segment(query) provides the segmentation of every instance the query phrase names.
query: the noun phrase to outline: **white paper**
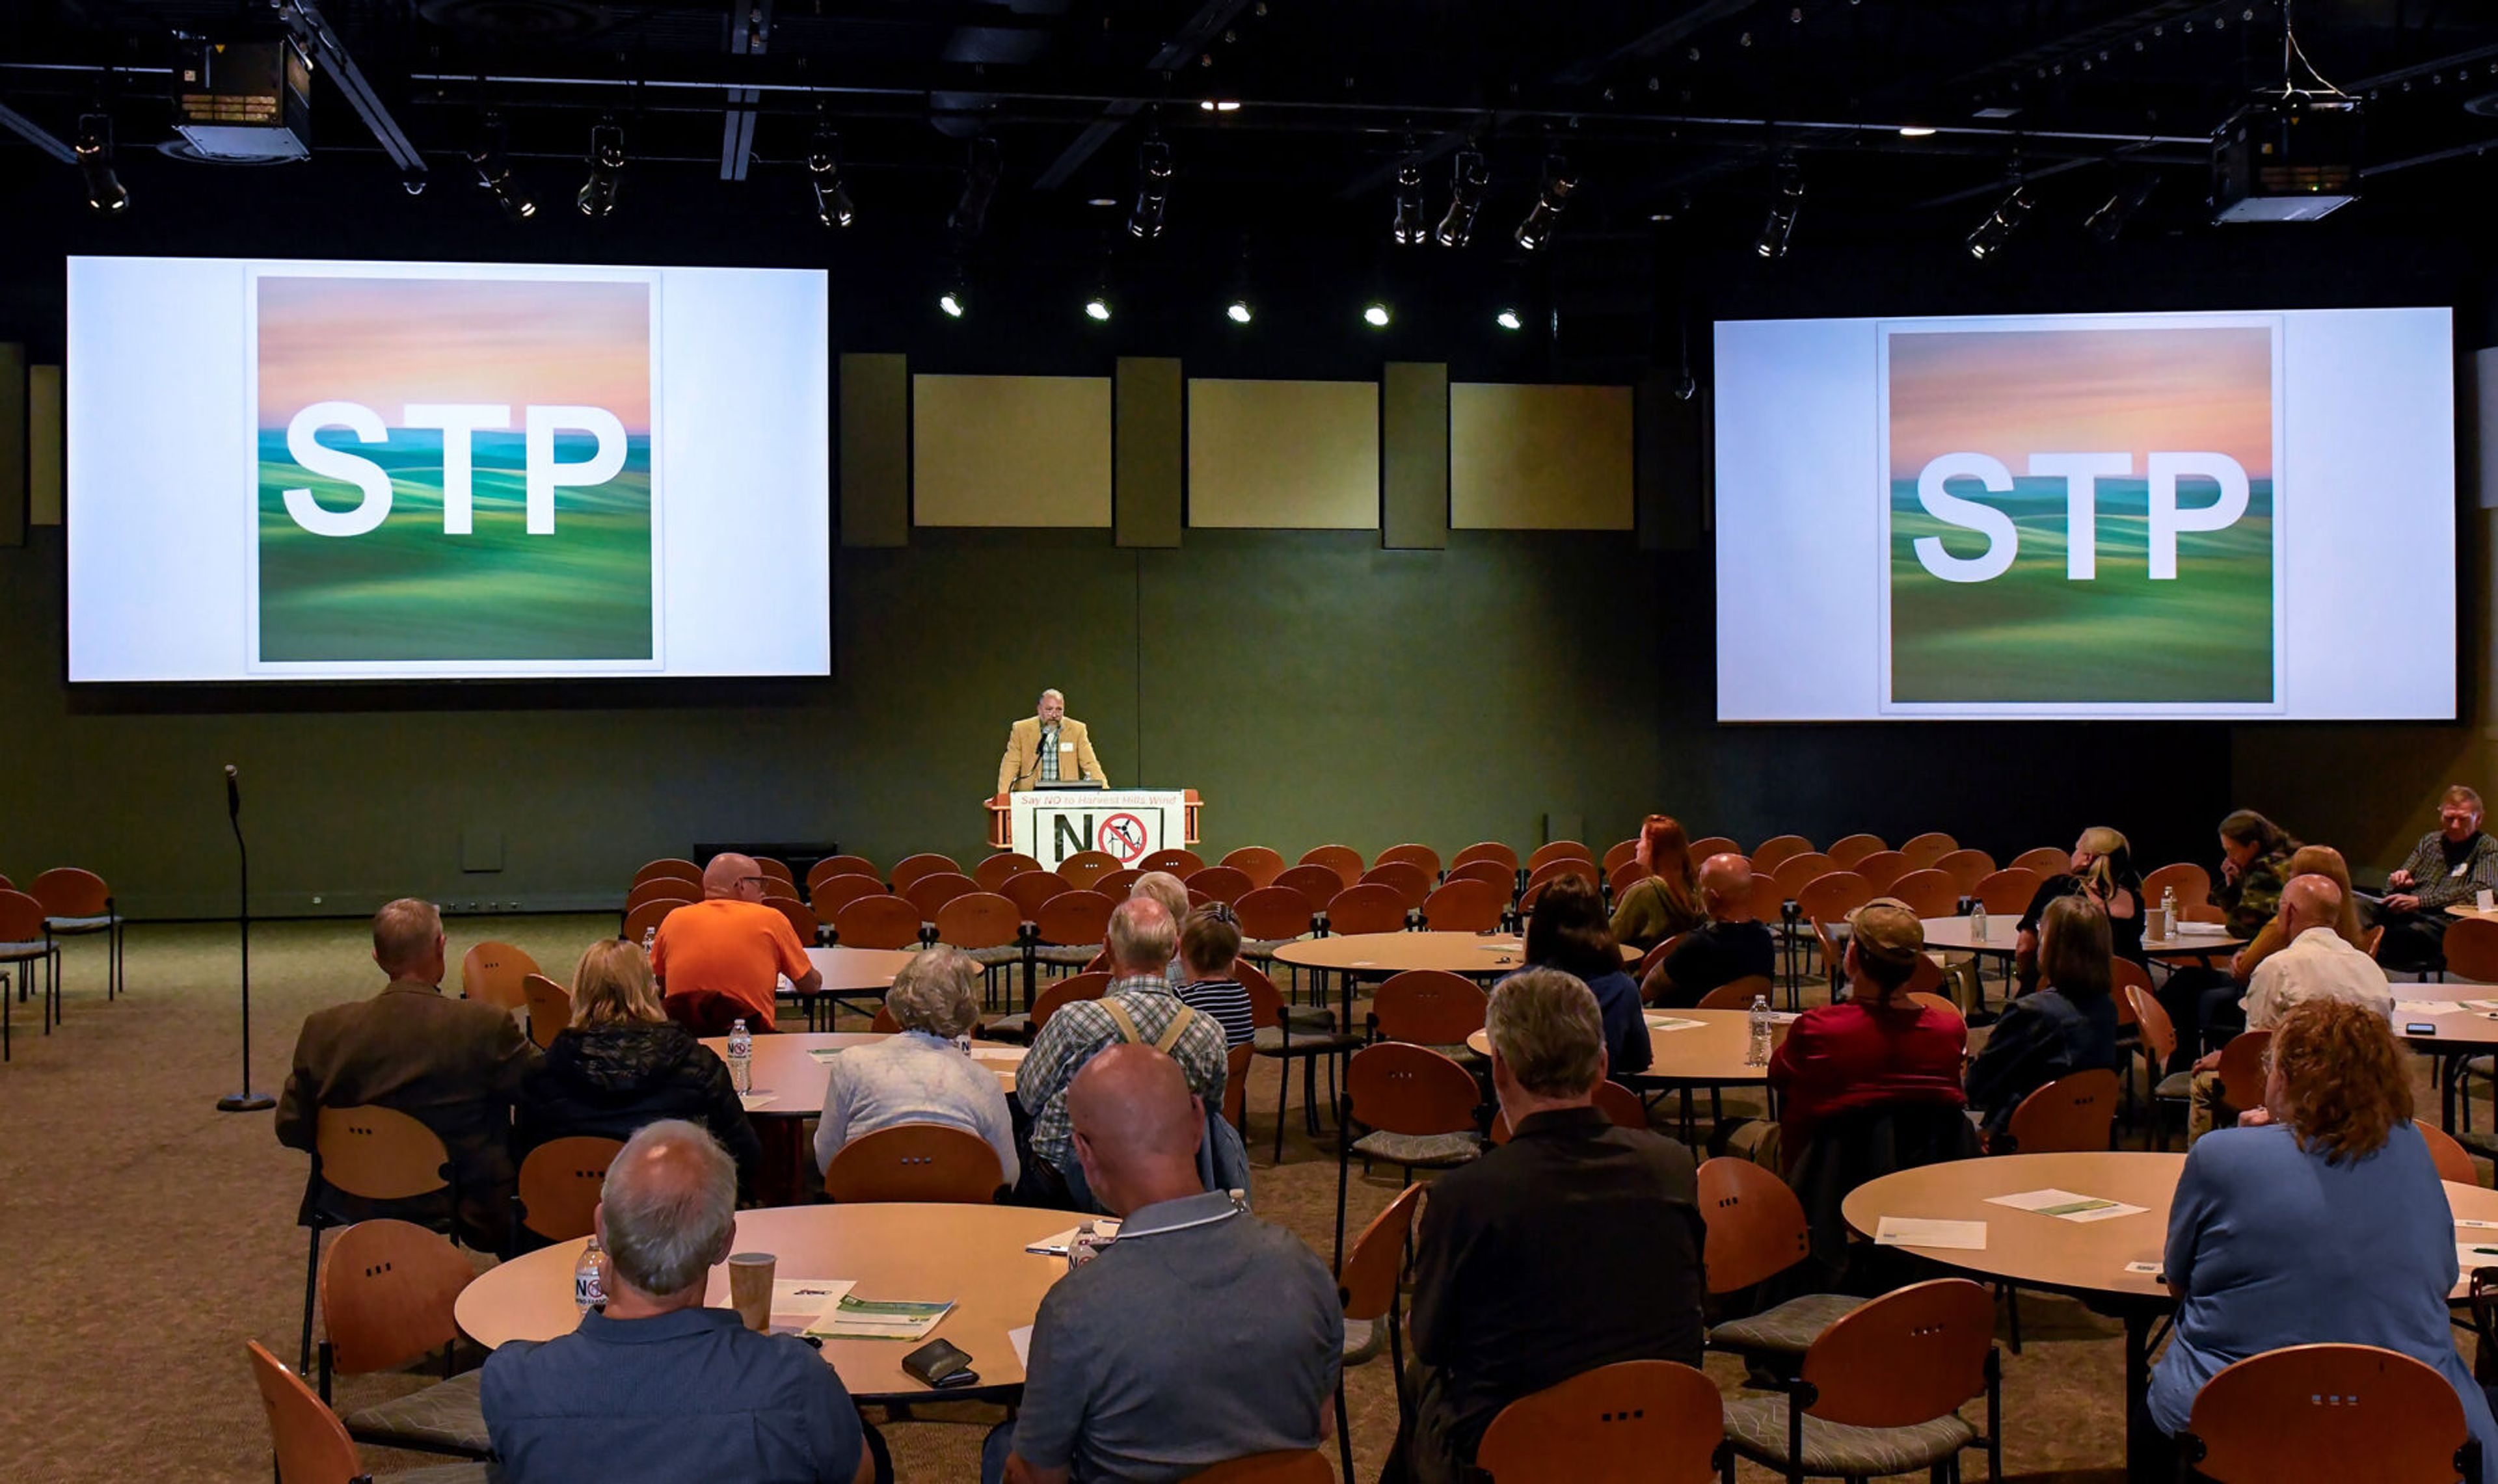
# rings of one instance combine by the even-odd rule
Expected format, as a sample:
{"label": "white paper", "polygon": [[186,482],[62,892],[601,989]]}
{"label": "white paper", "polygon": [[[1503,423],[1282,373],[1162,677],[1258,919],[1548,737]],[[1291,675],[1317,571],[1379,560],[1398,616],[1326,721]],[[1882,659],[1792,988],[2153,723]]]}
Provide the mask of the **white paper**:
{"label": "white paper", "polygon": [[2178,933],[2188,936],[2225,936],[2227,932],[2227,925],[2224,923],[2212,923],[2190,921],[2178,924]]}
{"label": "white paper", "polygon": [[[1065,1256],[1079,1229],[1072,1227],[1027,1245],[1025,1251],[1039,1255]],[[1119,1217],[1096,1217],[1093,1222],[1096,1232],[1107,1238],[1115,1238],[1120,1225]]]}
{"label": "white paper", "polygon": [[976,1061],[1008,1064],[1019,1064],[1029,1054],[1029,1048],[974,1048],[970,1055]]}
{"label": "white paper", "polygon": [[2498,1245],[2459,1244],[2455,1245],[2459,1268],[2467,1272],[2478,1268],[2498,1267]]}
{"label": "white paper", "polygon": [[2435,1015],[2453,1012],[2459,1006],[2454,1000],[2397,999],[2394,1003],[2398,1013],[2409,1015]]}
{"label": "white paper", "polygon": [[1982,1221],[1962,1221],[1887,1216],[1880,1218],[1875,1236],[1876,1245],[1950,1249],[1984,1250],[1987,1246],[1987,1223]]}
{"label": "white paper", "polygon": [[854,1280],[775,1279],[771,1310],[772,1323],[776,1328],[786,1324],[800,1331],[813,1324],[835,1306],[854,1285]]}
{"label": "white paper", "polygon": [[807,1055],[821,1064],[829,1064],[841,1055],[842,1048],[824,1047],[816,1047],[807,1049]]}
{"label": "white paper", "polygon": [[2498,1000],[2486,999],[2461,1001],[2465,1008],[2487,1013],[2498,1012]]}
{"label": "white paper", "polygon": [[2164,1277],[2164,1269],[2160,1262],[2136,1261],[2125,1264],[2125,1271],[2130,1274],[2159,1279]]}
{"label": "white paper", "polygon": [[1019,1367],[1029,1369],[1029,1348],[1034,1326],[1027,1325],[1010,1330],[1008,1337],[1017,1358]]}
{"label": "white paper", "polygon": [[2456,1217],[2452,1224],[2458,1229],[2498,1230],[2498,1221]]}
{"label": "white paper", "polygon": [[779,1093],[761,1089],[741,1095],[741,1102],[746,1110],[751,1111],[771,1105],[779,1100]]}
{"label": "white paper", "polygon": [[1988,1198],[1988,1203],[2081,1222],[2098,1221],[2143,1213],[2145,1208],[2050,1187],[2044,1189]]}
{"label": "white paper", "polygon": [[1649,1030],[1659,1033],[1680,1031],[1702,1027],[1706,1023],[1666,1015],[1651,1015],[1645,1018]]}

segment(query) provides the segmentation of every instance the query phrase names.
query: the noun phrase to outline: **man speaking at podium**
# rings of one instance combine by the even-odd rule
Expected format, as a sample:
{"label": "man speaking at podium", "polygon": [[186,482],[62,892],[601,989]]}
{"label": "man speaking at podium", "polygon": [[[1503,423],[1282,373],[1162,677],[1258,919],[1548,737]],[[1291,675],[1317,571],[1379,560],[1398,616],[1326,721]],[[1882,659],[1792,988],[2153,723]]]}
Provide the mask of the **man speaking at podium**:
{"label": "man speaking at podium", "polygon": [[1014,722],[1001,762],[997,793],[1002,796],[1010,791],[1044,789],[1086,779],[1092,786],[1106,787],[1108,781],[1090,745],[1085,723],[1066,717],[1062,693],[1050,688],[1041,693],[1035,716]]}

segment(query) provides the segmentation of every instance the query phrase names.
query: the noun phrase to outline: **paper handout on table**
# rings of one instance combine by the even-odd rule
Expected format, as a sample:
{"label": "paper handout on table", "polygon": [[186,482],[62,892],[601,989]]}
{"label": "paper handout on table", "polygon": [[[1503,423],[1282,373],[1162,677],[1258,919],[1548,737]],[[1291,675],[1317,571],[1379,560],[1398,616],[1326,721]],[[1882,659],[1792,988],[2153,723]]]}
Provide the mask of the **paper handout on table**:
{"label": "paper handout on table", "polygon": [[1987,1247],[1987,1223],[1982,1221],[1962,1221],[1891,1216],[1880,1217],[1874,1240],[1878,1246],[1919,1247],[1933,1248],[1983,1250]]}
{"label": "paper handout on table", "polygon": [[814,1324],[851,1289],[854,1280],[795,1279],[775,1278],[771,1315],[773,1327],[802,1330]]}
{"label": "paper handout on table", "polygon": [[836,1304],[807,1327],[807,1334],[825,1339],[857,1339],[916,1340],[925,1337],[953,1306],[952,1301],[868,1301],[845,1292]]}
{"label": "paper handout on table", "polygon": [[769,1105],[778,1101],[779,1093],[769,1089],[756,1089],[740,1095],[743,1107],[750,1112]]}
{"label": "paper handout on table", "polygon": [[993,1064],[1017,1065],[1028,1057],[1030,1049],[1017,1047],[983,1048],[974,1048],[970,1055],[976,1061]]}
{"label": "paper handout on table", "polygon": [[2393,1002],[2397,1012],[2406,1015],[2434,1015],[2452,1012],[2461,1006],[2454,1000],[2398,999]]}
{"label": "paper handout on table", "polygon": [[[1025,1251],[1039,1255],[1063,1256],[1067,1254],[1079,1228],[1071,1228],[1038,1240],[1028,1245]],[[1097,1233],[1105,1238],[1115,1238],[1120,1225],[1118,1217],[1096,1217],[1092,1223]]]}
{"label": "paper handout on table", "polygon": [[1649,1029],[1653,1032],[1670,1032],[1702,1027],[1706,1023],[1649,1011],[1644,1017]]}
{"label": "paper handout on table", "polygon": [[807,1055],[820,1064],[829,1064],[841,1055],[843,1048],[831,1047],[815,1047],[807,1049]]}
{"label": "paper handout on table", "polygon": [[2455,1246],[2459,1268],[2466,1272],[2482,1267],[2498,1267],[2498,1246],[2468,1244],[2459,1244]]}
{"label": "paper handout on table", "polygon": [[1988,1203],[2081,1222],[2098,1221],[2142,1213],[2147,1209],[2103,1198],[2091,1197],[2056,1188],[2038,1190],[1988,1198]]}
{"label": "paper handout on table", "polygon": [[2473,999],[2460,1002],[2464,1008],[2488,1013],[2498,1013],[2498,999]]}
{"label": "paper handout on table", "polygon": [[1029,1371],[1029,1351],[1034,1326],[1026,1325],[1009,1331],[1009,1339],[1017,1358],[1018,1365]]}

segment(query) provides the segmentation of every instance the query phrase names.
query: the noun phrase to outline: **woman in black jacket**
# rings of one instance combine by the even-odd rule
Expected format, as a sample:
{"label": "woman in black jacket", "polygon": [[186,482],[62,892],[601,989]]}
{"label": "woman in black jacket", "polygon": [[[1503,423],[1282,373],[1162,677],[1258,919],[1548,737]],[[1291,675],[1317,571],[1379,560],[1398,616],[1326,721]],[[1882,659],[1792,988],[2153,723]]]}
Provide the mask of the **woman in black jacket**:
{"label": "woman in black jacket", "polygon": [[2046,987],[2009,1002],[1966,1075],[1970,1106],[1983,1114],[1983,1127],[1992,1141],[2005,1135],[2014,1111],[2030,1093],[2062,1077],[2088,1069],[2120,1069],[2123,1058],[2117,1045],[2118,1020],[2113,998],[2111,939],[2107,913],[2094,895],[2078,893],[2055,899],[2044,907],[2039,962]]}
{"label": "woman in black jacket", "polygon": [[726,1062],[665,1016],[641,946],[622,939],[605,939],[592,946],[581,958],[573,985],[573,1024],[556,1036],[541,1064],[525,1080],[518,1111],[518,1147],[521,1153],[555,1138],[585,1135],[625,1140],[649,1122],[679,1118],[705,1125],[736,1162],[742,1194],[749,1192],[761,1157],[760,1143],[731,1084]]}

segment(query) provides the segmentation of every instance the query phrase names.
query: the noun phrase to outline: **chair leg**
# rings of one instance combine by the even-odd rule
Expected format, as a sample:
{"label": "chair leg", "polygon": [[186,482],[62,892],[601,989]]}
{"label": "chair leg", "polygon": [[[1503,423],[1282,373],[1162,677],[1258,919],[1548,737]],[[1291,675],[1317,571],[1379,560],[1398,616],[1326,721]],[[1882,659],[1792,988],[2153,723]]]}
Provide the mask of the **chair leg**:
{"label": "chair leg", "polygon": [[1333,1257],[1330,1271],[1341,1273],[1343,1265],[1343,1247],[1345,1219],[1350,1171],[1350,1146],[1349,1129],[1340,1125],[1338,1157],[1339,1175],[1335,1213]]}
{"label": "chair leg", "polygon": [[1280,1165],[1289,1096],[1290,1071],[1290,1059],[1278,1058],[1279,1075],[1273,1162]]}
{"label": "chair leg", "polygon": [[2014,1356],[2022,1353],[2021,1332],[2017,1289],[2009,1283],[1998,1285],[1998,1290],[2005,1302],[2009,1330],[2009,1347]]}
{"label": "chair leg", "polygon": [[316,1298],[321,1228],[317,1221],[308,1225],[309,1237],[305,1288],[302,1323],[302,1339],[298,1373],[299,1376],[310,1368],[312,1349],[313,1310]]}
{"label": "chair leg", "polygon": [[1344,1378],[1340,1366],[1334,1396],[1336,1411],[1336,1431],[1341,1466],[1340,1478],[1347,1482],[1355,1479]]}

